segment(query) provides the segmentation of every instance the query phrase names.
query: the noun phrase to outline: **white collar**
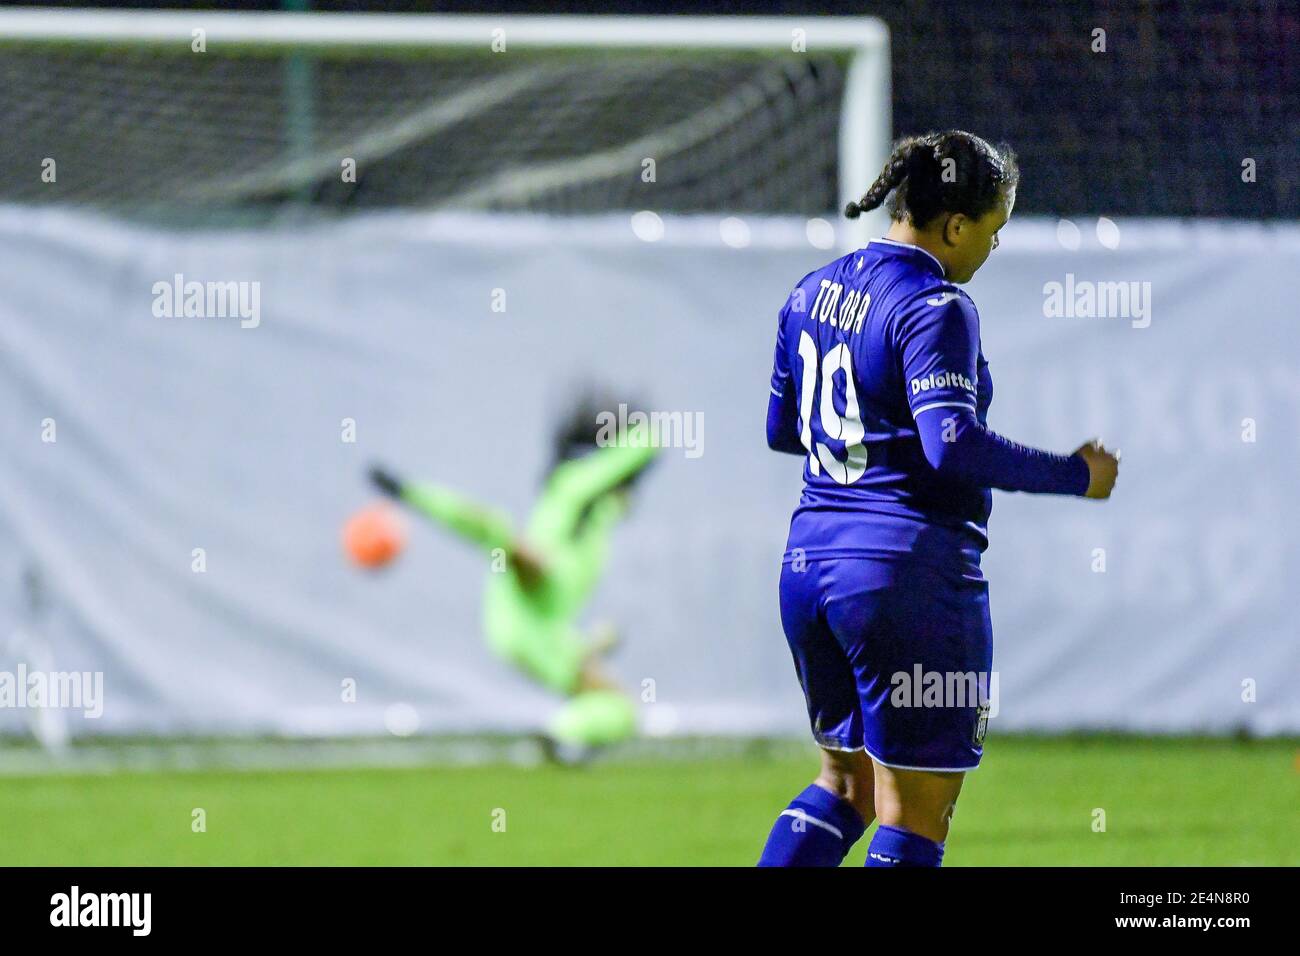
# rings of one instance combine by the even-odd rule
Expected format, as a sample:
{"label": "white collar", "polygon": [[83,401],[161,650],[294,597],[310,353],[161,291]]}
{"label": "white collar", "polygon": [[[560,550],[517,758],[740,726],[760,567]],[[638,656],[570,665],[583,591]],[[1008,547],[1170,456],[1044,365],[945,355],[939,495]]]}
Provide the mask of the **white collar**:
{"label": "white collar", "polygon": [[883,237],[869,241],[872,243],[884,243],[904,248],[916,250],[926,255],[935,263],[939,270],[940,276],[946,277],[946,271],[943,266],[933,254],[922,248],[913,244],[905,243]]}

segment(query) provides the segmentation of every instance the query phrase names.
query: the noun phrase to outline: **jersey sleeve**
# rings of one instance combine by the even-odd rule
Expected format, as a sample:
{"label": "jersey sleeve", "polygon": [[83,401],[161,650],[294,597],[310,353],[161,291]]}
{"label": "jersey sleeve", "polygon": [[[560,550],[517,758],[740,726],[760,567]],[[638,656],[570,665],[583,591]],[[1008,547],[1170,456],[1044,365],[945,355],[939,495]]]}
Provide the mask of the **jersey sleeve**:
{"label": "jersey sleeve", "polygon": [[779,312],[770,389],[772,395],[777,397],[781,396],[792,379],[792,371],[786,346],[786,326],[789,314],[789,301]]}
{"label": "jersey sleeve", "polygon": [[478,504],[449,489],[435,484],[422,482],[404,485],[400,496],[406,504],[461,537],[490,552],[498,548],[508,551],[512,548],[514,535],[510,520],[504,513]]}
{"label": "jersey sleeve", "polygon": [[941,291],[919,297],[912,309],[905,311],[898,336],[908,401],[928,463],[945,477],[979,486],[1012,491],[1081,495],[1086,492],[1090,479],[1087,463],[1078,455],[1065,456],[1017,444],[986,428],[976,417],[977,370],[980,354],[979,321],[973,303],[960,292]]}
{"label": "jersey sleeve", "polygon": [[971,300],[957,291],[937,291],[921,294],[903,314],[899,330],[899,341],[907,398],[913,417],[930,408],[969,408],[973,414],[976,408],[978,362],[980,344],[978,315]]}
{"label": "jersey sleeve", "polygon": [[557,466],[551,480],[552,486],[574,504],[575,512],[580,511],[586,504],[615,489],[649,466],[659,452],[659,448],[648,442],[629,442],[601,446],[589,454]]}
{"label": "jersey sleeve", "polygon": [[799,438],[798,410],[798,397],[786,342],[786,329],[789,319],[790,305],[789,301],[779,314],[767,417],[766,431],[769,448],[776,451],[803,454],[805,450]]}

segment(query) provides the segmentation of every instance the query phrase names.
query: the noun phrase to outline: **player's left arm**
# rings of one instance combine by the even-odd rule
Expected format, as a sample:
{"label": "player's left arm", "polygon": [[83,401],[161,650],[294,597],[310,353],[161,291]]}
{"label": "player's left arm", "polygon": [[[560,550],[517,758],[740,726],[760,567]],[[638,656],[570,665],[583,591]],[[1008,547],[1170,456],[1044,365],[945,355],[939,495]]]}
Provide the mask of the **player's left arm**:
{"label": "player's left arm", "polygon": [[1089,465],[1078,455],[1062,455],[1018,444],[988,429],[977,417],[977,388],[979,345],[979,319],[973,303],[961,292],[952,289],[920,294],[903,313],[898,332],[907,397],[926,459],[942,476],[983,487],[1022,492],[1084,495],[1089,486]]}

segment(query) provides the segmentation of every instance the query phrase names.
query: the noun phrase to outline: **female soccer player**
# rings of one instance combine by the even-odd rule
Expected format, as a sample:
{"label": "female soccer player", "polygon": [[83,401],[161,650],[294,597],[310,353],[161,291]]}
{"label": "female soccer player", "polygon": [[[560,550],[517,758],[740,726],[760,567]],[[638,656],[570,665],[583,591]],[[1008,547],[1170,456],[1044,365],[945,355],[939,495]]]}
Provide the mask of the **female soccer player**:
{"label": "female soccer player", "polygon": [[548,728],[553,741],[583,747],[607,745],[629,737],[636,731],[634,705],[603,671],[602,658],[617,643],[611,628],[604,626],[585,639],[575,624],[603,569],[613,528],[626,510],[629,490],[657,452],[648,439],[600,443],[597,402],[582,402],[556,435],[556,459],[524,533],[515,533],[507,516],[432,483],[405,483],[383,469],[372,469],[372,481],[386,494],[483,549],[494,560],[484,593],[484,628],[490,646],[500,656],[569,701]]}
{"label": "female soccer player", "polygon": [[970,280],[990,254],[1013,209],[1019,172],[1012,150],[956,130],[901,140],[865,197],[845,209],[851,219],[888,201],[892,224],[886,236],[805,276],[780,312],[766,431],[771,449],[806,456],[804,491],[792,517],[780,584],[781,617],[816,739],[823,750],[822,773],[777,818],[759,865],[838,865],[872,820],[880,820],[867,855],[867,866],[938,866],[965,772],[976,768],[983,753],[992,647],[987,585],[980,568],[993,489],[1108,498],[1116,480],[1119,456],[1090,441],[1068,456],[1032,449],[1007,440],[985,427],[992,389],[975,303],[957,286]]}

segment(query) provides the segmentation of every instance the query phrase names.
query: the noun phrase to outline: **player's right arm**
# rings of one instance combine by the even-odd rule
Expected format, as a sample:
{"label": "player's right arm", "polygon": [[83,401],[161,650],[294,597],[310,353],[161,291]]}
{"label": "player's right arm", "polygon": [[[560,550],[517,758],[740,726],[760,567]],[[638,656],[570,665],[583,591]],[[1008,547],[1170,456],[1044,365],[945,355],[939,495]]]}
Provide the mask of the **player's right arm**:
{"label": "player's right arm", "polygon": [[540,558],[515,533],[507,516],[499,511],[483,506],[449,489],[432,483],[403,481],[382,467],[373,467],[370,472],[371,481],[380,490],[429,519],[489,552],[501,551],[520,574],[525,583],[540,577],[544,569]]}
{"label": "player's right arm", "polygon": [[800,438],[798,416],[798,396],[786,346],[785,337],[789,311],[789,302],[780,310],[774,355],[766,429],[768,447],[775,451],[801,455],[808,453]]}
{"label": "player's right arm", "polygon": [[1087,445],[1068,456],[1020,445],[981,425],[976,414],[976,390],[980,327],[974,305],[963,293],[918,296],[901,314],[897,332],[908,400],[927,461],[937,472],[949,479],[1001,490],[1108,497],[1114,482],[1113,470],[1107,479],[1105,460],[1114,457],[1099,446]]}

